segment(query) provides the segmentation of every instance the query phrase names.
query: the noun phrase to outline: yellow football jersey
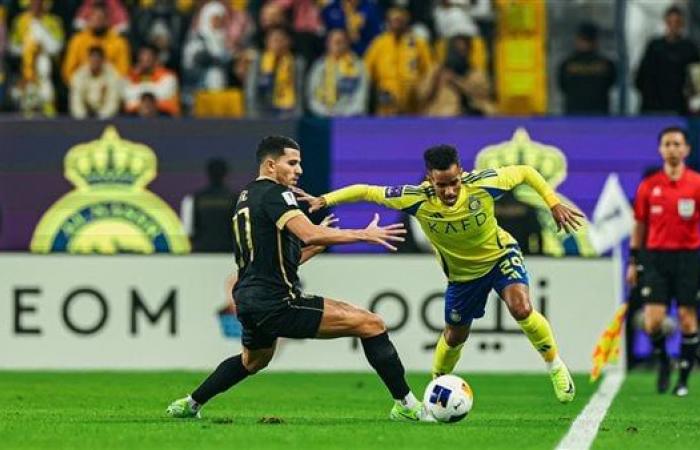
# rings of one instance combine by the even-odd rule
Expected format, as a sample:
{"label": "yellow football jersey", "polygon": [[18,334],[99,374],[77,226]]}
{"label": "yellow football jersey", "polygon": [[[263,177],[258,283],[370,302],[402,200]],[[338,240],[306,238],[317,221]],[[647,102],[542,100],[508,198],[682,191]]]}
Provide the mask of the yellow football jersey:
{"label": "yellow football jersey", "polygon": [[494,212],[494,201],[505,192],[524,182],[533,187],[551,208],[560,203],[556,194],[539,173],[531,167],[522,165],[498,168],[462,174],[462,186],[456,203],[452,206],[447,206],[438,198],[429,182],[416,186],[409,185],[389,187],[362,185],[349,186],[324,195],[327,206],[360,201],[369,201],[414,215],[431,243],[449,281],[463,282],[475,279],[487,274],[498,260],[506,253],[509,246],[517,245],[515,239],[507,232],[498,226]]}

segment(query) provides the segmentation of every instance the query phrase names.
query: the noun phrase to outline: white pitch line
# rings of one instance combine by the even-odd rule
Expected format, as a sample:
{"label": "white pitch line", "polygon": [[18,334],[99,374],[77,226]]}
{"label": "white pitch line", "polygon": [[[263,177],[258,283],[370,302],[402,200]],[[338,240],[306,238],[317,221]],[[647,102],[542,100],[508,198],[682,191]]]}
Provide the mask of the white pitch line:
{"label": "white pitch line", "polygon": [[591,446],[598,432],[599,427],[624,380],[624,374],[622,370],[617,370],[606,374],[604,379],[596,392],[583,410],[572,424],[568,432],[559,443],[555,450],[588,450]]}

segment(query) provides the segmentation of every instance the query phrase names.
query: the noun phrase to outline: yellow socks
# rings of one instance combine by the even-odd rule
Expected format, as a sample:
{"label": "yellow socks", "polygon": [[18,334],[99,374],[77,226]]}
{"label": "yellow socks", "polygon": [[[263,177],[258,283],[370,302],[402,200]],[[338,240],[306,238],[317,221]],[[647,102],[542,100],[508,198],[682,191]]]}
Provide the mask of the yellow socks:
{"label": "yellow socks", "polygon": [[541,354],[546,363],[550,363],[554,361],[557,356],[558,352],[557,346],[550,326],[546,318],[534,309],[531,314],[525,319],[517,322],[537,351]]}
{"label": "yellow socks", "polygon": [[[538,312],[533,310],[531,314],[525,319],[517,322],[532,344],[548,365],[561,363],[558,357],[558,349],[551,328],[547,319]],[[437,343],[434,355],[432,372],[434,377],[439,375],[452,373],[460,357],[464,343],[454,347],[448,345],[443,334],[441,334]]]}
{"label": "yellow socks", "polygon": [[448,374],[452,372],[456,364],[460,357],[462,348],[465,344],[461,344],[455,347],[450,347],[447,343],[443,334],[441,334],[437,343],[434,355],[433,366],[432,372],[434,377],[444,374]]}

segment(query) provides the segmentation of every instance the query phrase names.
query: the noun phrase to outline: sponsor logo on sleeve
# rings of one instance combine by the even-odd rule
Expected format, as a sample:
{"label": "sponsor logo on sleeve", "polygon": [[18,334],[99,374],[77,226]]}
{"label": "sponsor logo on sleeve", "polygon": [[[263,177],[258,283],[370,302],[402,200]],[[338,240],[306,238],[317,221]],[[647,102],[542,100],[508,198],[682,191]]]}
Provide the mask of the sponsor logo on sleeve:
{"label": "sponsor logo on sleeve", "polygon": [[298,204],[294,194],[290,191],[282,192],[282,196],[286,204],[290,206],[298,206]]}
{"label": "sponsor logo on sleeve", "polygon": [[390,187],[385,188],[385,198],[396,198],[400,197],[403,193],[404,186],[394,186]]}

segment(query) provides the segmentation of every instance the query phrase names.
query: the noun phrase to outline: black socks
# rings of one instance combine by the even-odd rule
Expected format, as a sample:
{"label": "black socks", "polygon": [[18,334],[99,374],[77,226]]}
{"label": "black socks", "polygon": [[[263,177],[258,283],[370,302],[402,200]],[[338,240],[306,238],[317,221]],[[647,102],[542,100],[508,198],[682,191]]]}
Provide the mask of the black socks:
{"label": "black socks", "polygon": [[393,398],[399,400],[403,399],[411,391],[405,379],[405,371],[394,346],[389,339],[387,332],[381,334],[373,337],[361,339],[362,346],[367,359],[370,364],[378,374],[390,392]]}
{"label": "black socks", "polygon": [[242,354],[224,360],[209,376],[191,395],[192,399],[200,405],[204,404],[216,395],[225,391],[244,379],[250,374],[244,366],[242,362]]}
{"label": "black socks", "polygon": [[659,358],[659,361],[663,364],[668,363],[669,359],[666,349],[666,335],[660,330],[650,336],[653,348],[653,354]]}
{"label": "black socks", "polygon": [[698,345],[699,340],[698,333],[697,332],[690,334],[683,334],[681,343],[680,364],[680,369],[679,384],[686,386],[694,365],[695,355]]}

